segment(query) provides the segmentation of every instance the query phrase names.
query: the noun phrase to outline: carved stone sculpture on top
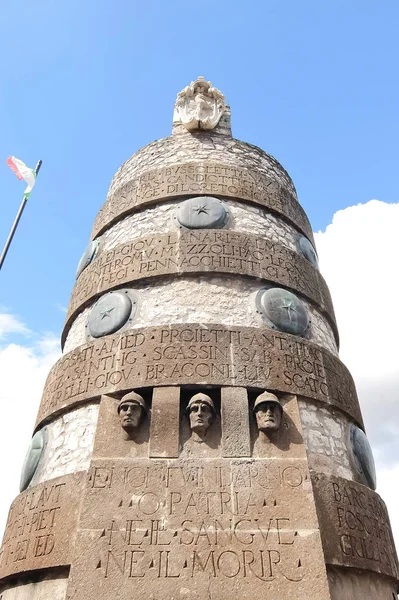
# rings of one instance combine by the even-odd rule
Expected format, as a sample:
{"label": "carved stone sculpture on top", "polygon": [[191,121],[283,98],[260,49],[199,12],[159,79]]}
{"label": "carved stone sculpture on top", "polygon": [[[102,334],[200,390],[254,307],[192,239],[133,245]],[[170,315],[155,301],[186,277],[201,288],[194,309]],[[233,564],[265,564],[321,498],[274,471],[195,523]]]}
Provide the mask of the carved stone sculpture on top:
{"label": "carved stone sculpture on top", "polygon": [[216,411],[212,400],[209,396],[203,393],[198,393],[191,398],[188,404],[186,412],[189,414],[190,427],[191,429],[200,439],[204,438],[209,427],[213,423]]}
{"label": "carved stone sculpture on top", "polygon": [[117,409],[119,415],[122,428],[130,435],[138,429],[143,419],[147,412],[147,407],[145,402],[141,395],[140,395],[135,392],[130,392],[122,397]]}
{"label": "carved stone sculpture on top", "polygon": [[188,130],[203,129],[209,130],[214,129],[220,120],[226,107],[224,95],[216,88],[212,87],[211,82],[206,82],[203,77],[197,77],[199,78],[177,94],[174,113],[173,122],[181,122]]}
{"label": "carved stone sculpture on top", "polygon": [[256,398],[253,409],[256,419],[257,426],[259,430],[266,434],[275,431],[279,429],[282,423],[283,409],[281,404],[275,395],[266,391]]}

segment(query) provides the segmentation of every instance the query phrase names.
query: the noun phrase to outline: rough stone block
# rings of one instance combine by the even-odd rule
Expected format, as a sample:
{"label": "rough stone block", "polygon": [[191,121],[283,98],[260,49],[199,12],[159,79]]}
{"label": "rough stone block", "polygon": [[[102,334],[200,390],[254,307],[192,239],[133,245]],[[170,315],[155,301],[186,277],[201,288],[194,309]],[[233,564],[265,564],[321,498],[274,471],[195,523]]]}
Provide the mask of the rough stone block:
{"label": "rough stone block", "polygon": [[341,478],[312,472],[312,479],[326,563],[336,565],[362,569],[384,574],[394,579],[398,579],[398,562],[391,531],[389,519],[386,507],[379,495],[367,487],[358,483]]}
{"label": "rough stone block", "polygon": [[13,574],[47,568],[69,565],[72,559],[83,484],[84,474],[80,472],[50,480],[46,483],[37,485],[25,491],[18,496],[11,505],[0,554],[0,577],[6,577]]}
{"label": "rough stone block", "polygon": [[21,578],[5,584],[0,587],[0,600],[64,600],[66,596],[68,581],[68,570],[61,569],[44,576],[35,574],[31,576],[22,576]]}
{"label": "rough stone block", "polygon": [[331,596],[331,600],[397,600],[396,583],[382,576],[378,576],[376,573],[372,572],[341,568],[328,566],[327,569]]}
{"label": "rough stone block", "polygon": [[150,457],[156,457],[172,458],[179,456],[179,434],[180,412],[180,387],[159,387],[154,389],[153,393],[151,421],[150,442]]}
{"label": "rough stone block", "polygon": [[305,461],[300,459],[242,460],[140,460],[130,461],[95,461],[92,466],[85,497],[78,537],[76,559],[73,564],[67,596],[69,600],[83,600],[91,596],[101,600],[106,600],[117,593],[120,600],[151,597],[161,600],[180,598],[227,600],[260,598],[293,597],[297,600],[306,600],[310,597],[327,600],[329,593],[310,481]]}
{"label": "rough stone block", "polygon": [[250,441],[249,418],[248,395],[246,388],[232,387],[223,387],[221,390],[221,407],[222,429],[222,455],[225,457],[241,457],[250,456],[251,452]]}

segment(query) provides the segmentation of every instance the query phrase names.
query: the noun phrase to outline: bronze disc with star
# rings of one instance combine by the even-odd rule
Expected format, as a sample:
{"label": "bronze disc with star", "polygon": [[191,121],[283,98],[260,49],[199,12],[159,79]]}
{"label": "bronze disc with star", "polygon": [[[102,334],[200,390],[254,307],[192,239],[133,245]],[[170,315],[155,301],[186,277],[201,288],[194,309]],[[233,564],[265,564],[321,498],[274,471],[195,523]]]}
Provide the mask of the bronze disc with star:
{"label": "bronze disc with star", "polygon": [[315,250],[313,246],[309,240],[305,236],[301,235],[297,238],[297,247],[301,255],[304,256],[317,270],[319,267],[318,262],[318,258]]}
{"label": "bronze disc with star", "polygon": [[190,229],[222,228],[226,224],[228,217],[228,213],[223,203],[218,198],[207,196],[200,196],[188,199],[178,205],[175,211],[175,218],[181,226]]}
{"label": "bronze disc with star", "polygon": [[352,461],[363,483],[375,491],[376,488],[376,470],[372,450],[367,437],[363,430],[353,423],[350,429],[350,442],[352,453]]}
{"label": "bronze disc with star", "polygon": [[32,438],[23,464],[20,481],[20,492],[24,491],[30,483],[37,469],[40,459],[43,454],[48,438],[46,426],[42,429],[37,431]]}
{"label": "bronze disc with star", "polygon": [[295,335],[304,336],[309,328],[309,318],[305,304],[293,293],[285,289],[272,287],[274,288],[264,289],[259,291],[256,301],[258,309],[267,325],[272,328]]}
{"label": "bronze disc with star", "polygon": [[78,266],[76,272],[76,278],[78,278],[85,268],[91,263],[95,256],[97,252],[100,243],[96,240],[92,240],[94,241],[90,241],[79,261]]}
{"label": "bronze disc with star", "polygon": [[94,338],[98,338],[115,332],[125,325],[125,324],[132,315],[133,305],[132,301],[129,296],[125,291],[110,292],[101,297],[92,308],[87,325],[89,335]]}

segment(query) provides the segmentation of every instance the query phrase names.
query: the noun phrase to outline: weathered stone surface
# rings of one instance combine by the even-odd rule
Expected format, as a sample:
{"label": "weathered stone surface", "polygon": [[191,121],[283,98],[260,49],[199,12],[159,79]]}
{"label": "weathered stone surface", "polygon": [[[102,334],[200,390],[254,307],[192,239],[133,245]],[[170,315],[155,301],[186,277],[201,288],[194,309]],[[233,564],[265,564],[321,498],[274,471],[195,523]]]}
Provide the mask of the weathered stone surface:
{"label": "weathered stone surface", "polygon": [[307,451],[309,469],[328,474],[341,477],[351,480],[355,479],[349,458],[348,437],[348,430],[353,420],[337,409],[305,398],[298,398],[301,424]]}
{"label": "weathered stone surface", "polygon": [[222,429],[222,453],[223,457],[243,457],[251,455],[249,420],[248,391],[244,388],[236,387],[225,387],[221,389],[221,407]]}
{"label": "weathered stone surface", "polygon": [[225,600],[259,598],[271,599],[284,596],[304,600],[312,597],[322,600],[329,598],[323,558],[306,460],[224,460],[206,461],[173,460],[153,461],[96,461],[92,466],[83,507],[77,546],[77,557],[73,564],[67,597],[71,600],[86,599],[90,594],[100,600],[105,600],[117,594],[121,600],[150,597],[162,600],[181,597],[201,600],[205,598]]}
{"label": "weathered stone surface", "polygon": [[11,505],[0,554],[0,577],[3,578],[16,573],[66,565],[71,563],[82,491],[83,473],[75,474],[53,479],[33,487],[20,494]]}
{"label": "weathered stone surface", "polygon": [[352,481],[319,473],[313,472],[312,477],[319,523],[326,563],[330,564],[369,570],[384,574],[393,578],[398,579],[398,563],[386,507],[379,495],[367,487]]}
{"label": "weathered stone surface", "polygon": [[68,569],[58,569],[44,576],[43,571],[38,574],[35,573],[29,576],[25,574],[18,579],[0,586],[0,600],[65,600],[68,581]]}
{"label": "weathered stone surface", "polygon": [[77,281],[72,293],[63,334],[63,341],[77,311],[100,294],[115,287],[144,279],[167,275],[193,273],[229,273],[249,276],[273,282],[291,288],[316,304],[328,317],[337,337],[334,312],[328,287],[319,272],[312,267],[309,261],[282,245],[274,243],[267,239],[231,231],[211,230],[207,231],[185,231],[162,235],[153,235],[118,246],[111,251],[101,254],[85,270]]}
{"label": "weathered stone surface", "polygon": [[37,485],[51,479],[79,471],[84,471],[88,469],[92,453],[98,415],[98,403],[79,405],[76,410],[71,410],[48,423],[47,427],[48,435],[48,440],[45,450],[30,484],[32,486]]}
{"label": "weathered stone surface", "polygon": [[[128,241],[132,242],[140,238],[157,233],[163,234],[176,232],[176,223],[175,216],[177,207],[185,202],[178,199],[173,199],[131,214],[118,221],[97,238],[100,244],[99,252],[105,252],[115,248],[118,244]],[[298,237],[298,232],[296,228],[273,213],[260,206],[228,199],[223,199],[223,204],[228,212],[229,216],[225,229],[258,236],[265,237],[275,243],[282,244],[299,254],[297,241]]]}
{"label": "weathered stone surface", "polygon": [[151,417],[150,448],[150,457],[179,457],[179,435],[180,413],[180,387],[158,387],[153,390]]}
{"label": "weathered stone surface", "polygon": [[118,335],[110,336],[82,346],[61,358],[50,371],[45,387],[37,421],[39,423],[54,413],[79,401],[97,397],[104,393],[114,393],[141,387],[149,387],[161,385],[220,385],[262,388],[303,395],[334,405],[346,412],[361,424],[361,415],[353,379],[344,365],[327,351],[307,341],[291,335],[264,328],[227,327],[210,324],[188,324],[171,326],[136,329]]}
{"label": "weathered stone surface", "polygon": [[313,241],[312,229],[305,213],[295,197],[282,185],[262,174],[227,164],[205,161],[171,165],[167,167],[142,172],[137,178],[120,187],[109,197],[97,215],[91,237],[96,237],[112,223],[135,209],[164,200],[176,197],[186,197],[200,195],[207,195],[225,197],[232,197],[264,206],[280,214],[287,219]]}
{"label": "weathered stone surface", "polygon": [[243,168],[274,180],[284,187],[296,197],[296,191],[292,180],[287,172],[275,158],[258,147],[243,141],[231,137],[230,116],[227,111],[214,131],[187,132],[184,127],[178,124],[178,131],[174,128],[172,135],[155,141],[142,148],[124,162],[113,177],[108,193],[109,197],[130,181],[136,179],[150,170],[183,164],[193,161],[207,161],[211,158],[213,163],[227,164],[234,168]]}
{"label": "weathered stone surface", "polygon": [[327,570],[331,597],[331,600],[397,600],[396,583],[382,576],[379,577],[373,572],[327,566]]}
{"label": "weathered stone surface", "polygon": [[[156,278],[140,285],[139,304],[134,323],[128,325],[118,333],[137,328],[198,323],[212,323],[217,325],[251,327],[267,326],[256,308],[256,297],[262,285],[256,278],[238,277],[231,275],[199,275],[191,276]],[[310,316],[311,324],[306,339],[338,356],[338,351],[332,327],[320,311],[307,300],[303,300]],[[65,354],[88,342],[85,329],[90,311],[90,306],[82,310],[73,321],[65,341],[64,350]]]}

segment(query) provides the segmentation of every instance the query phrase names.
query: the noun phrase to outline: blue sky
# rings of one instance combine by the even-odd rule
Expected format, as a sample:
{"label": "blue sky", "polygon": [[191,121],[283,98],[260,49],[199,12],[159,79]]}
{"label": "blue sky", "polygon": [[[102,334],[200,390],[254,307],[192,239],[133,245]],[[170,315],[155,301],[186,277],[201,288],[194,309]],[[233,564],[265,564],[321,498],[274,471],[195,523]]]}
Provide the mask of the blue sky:
{"label": "blue sky", "polygon": [[[399,513],[396,483],[399,477],[399,379],[396,342],[399,336],[399,321],[390,316],[386,299],[399,297],[397,271],[399,216],[398,170],[399,4],[396,0],[269,0],[188,2],[180,0],[115,1],[95,0],[24,0],[2,3],[0,21],[0,247],[4,243],[20,202],[24,187],[7,167],[6,158],[13,154],[33,167],[40,157],[44,163],[0,276],[0,455],[12,457],[3,468],[4,493],[0,502],[0,532],[11,500],[16,495],[21,464],[30,437],[46,373],[58,356],[58,343],[79,259],[87,244],[96,213],[105,200],[111,179],[119,166],[139,148],[171,133],[173,108],[177,92],[201,74],[223,92],[232,107],[233,136],[259,146],[277,158],[290,173],[315,232],[327,230],[316,237],[321,267],[332,293],[341,334],[341,357],[355,376],[366,424],[376,459],[380,493],[387,500],[396,536],[399,541]],[[25,398],[17,430],[12,429],[13,405]]]}
{"label": "blue sky", "polygon": [[111,179],[118,166],[140,147],[170,133],[173,104],[177,92],[201,73],[225,93],[232,107],[233,135],[263,148],[277,158],[292,175],[302,203],[315,230],[325,228],[336,210],[374,197],[397,202],[398,120],[397,34],[399,7],[397,1],[285,1],[213,2],[153,1],[142,2],[93,0],[61,2],[42,0],[36,3],[26,1],[3,4],[0,26],[0,43],[2,47],[0,114],[0,242],[2,246],[18,206],[23,188],[4,163],[10,153],[33,166],[40,157],[43,161],[43,169],[1,274],[0,303],[25,319],[34,330],[60,331],[64,316],[58,307],[67,305],[74,278],[75,267],[88,239],[95,214],[103,202]]}

